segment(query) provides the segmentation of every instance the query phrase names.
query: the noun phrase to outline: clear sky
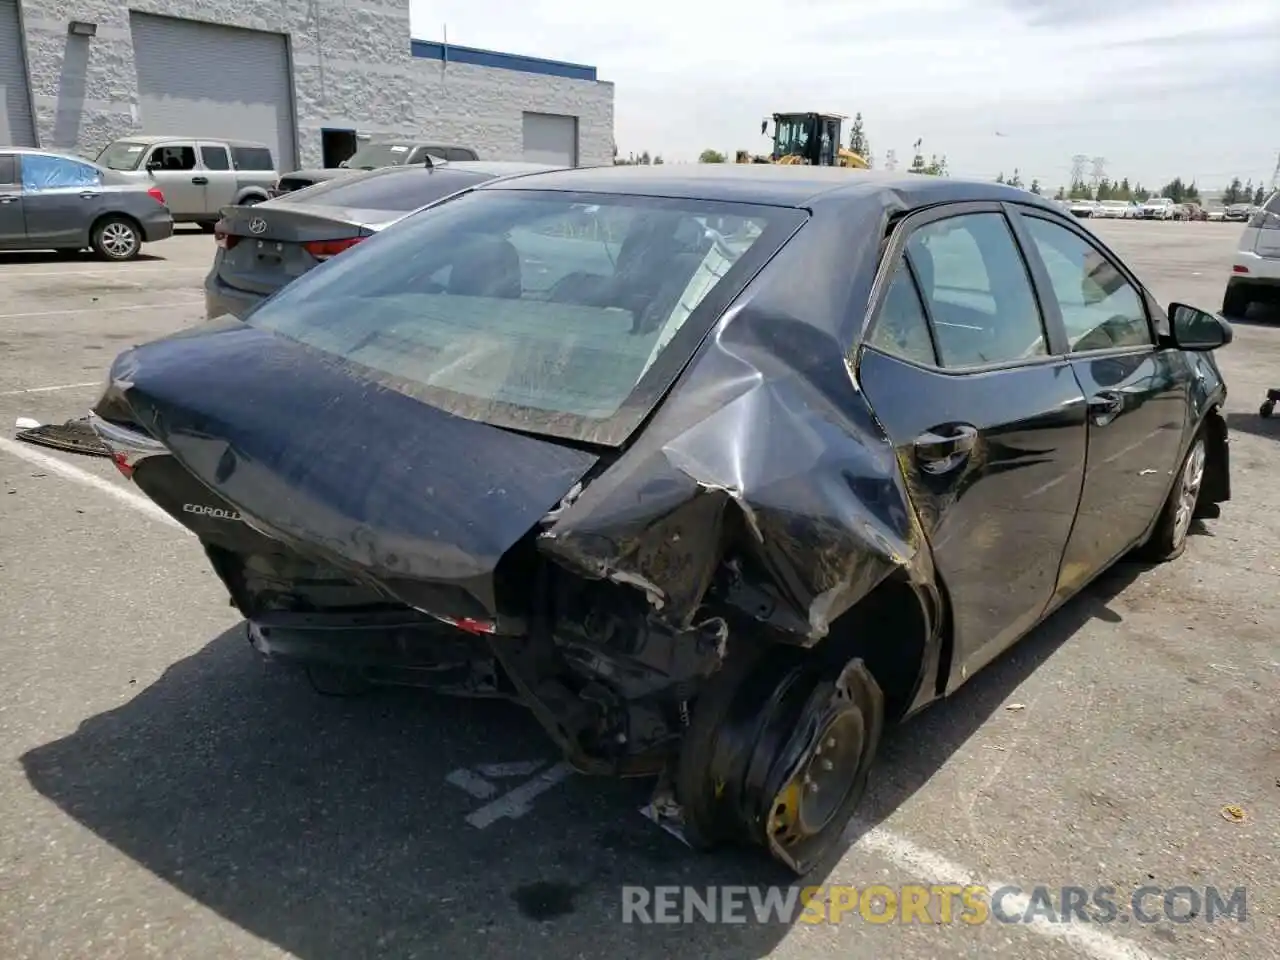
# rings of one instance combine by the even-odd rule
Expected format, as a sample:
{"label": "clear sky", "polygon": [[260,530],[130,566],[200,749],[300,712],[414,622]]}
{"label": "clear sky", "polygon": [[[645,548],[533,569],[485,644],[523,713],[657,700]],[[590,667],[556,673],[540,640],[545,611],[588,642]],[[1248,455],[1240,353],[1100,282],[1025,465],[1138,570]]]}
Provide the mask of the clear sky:
{"label": "clear sky", "polygon": [[1105,172],[1155,187],[1177,175],[1208,189],[1224,187],[1232,176],[1268,182],[1280,151],[1280,0],[736,0],[650,0],[644,3],[574,0],[411,0],[413,36],[440,41],[444,24],[453,43],[596,65],[601,78],[616,83],[615,135],[620,154],[649,150],[669,161],[694,160],[704,148],[763,150],[759,121],[775,111],[817,110],[862,115],[877,167],[891,148],[905,167],[914,141],[922,137],[925,153],[945,153],[953,174],[991,178],[1018,166],[1025,182],[1037,177],[1048,189],[1068,182],[1074,154],[1106,158]]}

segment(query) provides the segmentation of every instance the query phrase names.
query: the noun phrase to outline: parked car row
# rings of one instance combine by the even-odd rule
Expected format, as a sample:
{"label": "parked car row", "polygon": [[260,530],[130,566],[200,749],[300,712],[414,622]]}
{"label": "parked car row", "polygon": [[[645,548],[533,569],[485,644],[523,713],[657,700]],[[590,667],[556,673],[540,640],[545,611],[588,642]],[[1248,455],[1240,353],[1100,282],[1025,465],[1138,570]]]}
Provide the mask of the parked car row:
{"label": "parked car row", "polygon": [[[88,248],[107,260],[126,261],[138,256],[142,245],[171,237],[175,224],[192,223],[212,233],[225,208],[246,209],[286,192],[341,177],[384,168],[476,161],[476,151],[466,147],[408,140],[377,140],[364,145],[339,168],[297,171],[281,177],[269,147],[260,143],[228,139],[170,136],[128,136],[111,142],[92,159],[30,148],[0,147],[0,249],[48,249],[71,255]],[[454,183],[467,179],[456,171]],[[403,201],[418,194],[410,189]]]}
{"label": "parked car row", "polygon": [[1101,218],[1188,221],[1236,219],[1247,220],[1248,216],[1240,216],[1238,211],[1231,213],[1234,207],[1209,211],[1196,202],[1176,203],[1167,197],[1155,197],[1140,203],[1136,201],[1112,200],[1097,201],[1089,199],[1063,200],[1055,201],[1060,207],[1078,218]]}

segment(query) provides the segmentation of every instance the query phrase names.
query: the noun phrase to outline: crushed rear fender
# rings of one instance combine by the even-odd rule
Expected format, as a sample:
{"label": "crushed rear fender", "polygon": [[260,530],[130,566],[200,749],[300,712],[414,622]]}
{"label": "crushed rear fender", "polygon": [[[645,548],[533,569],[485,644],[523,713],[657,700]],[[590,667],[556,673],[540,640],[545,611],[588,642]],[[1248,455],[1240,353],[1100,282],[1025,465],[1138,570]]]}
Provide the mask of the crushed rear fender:
{"label": "crushed rear fender", "polygon": [[[584,575],[629,584],[645,592],[659,616],[678,628],[690,628],[711,589],[743,612],[788,631],[803,645],[820,641],[836,619],[896,570],[920,584],[932,582],[932,563],[891,445],[858,387],[850,349],[860,332],[892,204],[875,223],[851,224],[815,217],[713,330],[666,402],[626,455],[556,513],[538,543],[542,550]],[[807,266],[823,261],[814,246],[833,244],[849,250],[849,282],[840,303],[816,295]]]}

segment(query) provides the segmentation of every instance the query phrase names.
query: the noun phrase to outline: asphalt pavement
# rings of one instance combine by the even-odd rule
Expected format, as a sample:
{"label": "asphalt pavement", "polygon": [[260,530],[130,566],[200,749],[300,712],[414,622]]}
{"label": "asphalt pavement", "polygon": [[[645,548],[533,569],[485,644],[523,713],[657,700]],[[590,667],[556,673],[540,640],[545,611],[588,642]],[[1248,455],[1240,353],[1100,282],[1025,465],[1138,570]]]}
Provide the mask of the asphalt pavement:
{"label": "asphalt pavement", "polygon": [[[1280,956],[1280,590],[1280,512],[1275,511],[1280,425],[1256,415],[1266,387],[1280,385],[1280,317],[1237,318],[1235,342],[1219,356],[1228,380],[1234,497],[1218,520],[1197,526],[1184,557],[1155,569],[1119,566],[959,691],[888,737],[847,853],[811,885],[903,888],[947,884],[1019,888],[1002,903],[1020,922],[878,922],[854,908],[836,923],[748,922],[624,923],[626,887],[790,884],[791,879],[753,855],[697,856],[640,815],[649,785],[566,776],[532,718],[509,704],[442,700],[414,691],[390,691],[354,700],[320,696],[299,675],[260,662],[194,538],[156,516],[105,460],[48,452],[10,440],[15,417],[58,420],[83,414],[98,394],[111,358],[128,345],[196,323],[202,316],[200,284],[214,247],[208,235],[181,233],[130,265],[0,253],[0,619],[7,627],[0,659],[0,954],[8,960],[297,957],[303,960],[438,957],[671,958],[848,957],[1148,960],[1261,960]],[[1239,224],[1100,222],[1095,228],[1162,298],[1218,309]],[[1062,888],[1114,888],[1121,911],[1112,923],[1025,921],[1042,886],[1059,908]],[[1246,917],[1209,917],[1207,887],[1227,898],[1243,887]],[[1163,893],[1181,887],[1198,892],[1193,917],[1184,898],[1166,915]],[[1132,892],[1145,888],[1147,915],[1126,909]]]}

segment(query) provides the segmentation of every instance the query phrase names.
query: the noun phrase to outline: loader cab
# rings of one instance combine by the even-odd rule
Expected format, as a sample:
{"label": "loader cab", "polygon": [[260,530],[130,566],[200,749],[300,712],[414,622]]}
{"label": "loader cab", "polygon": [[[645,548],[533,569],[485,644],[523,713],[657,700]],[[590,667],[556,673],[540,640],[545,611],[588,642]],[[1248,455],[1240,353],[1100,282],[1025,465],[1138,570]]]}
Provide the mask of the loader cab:
{"label": "loader cab", "polygon": [[796,158],[785,162],[827,166],[836,165],[836,158],[840,147],[843,116],[813,112],[796,113],[778,113],[773,115],[774,127],[772,158],[773,162],[780,162],[787,158]]}

